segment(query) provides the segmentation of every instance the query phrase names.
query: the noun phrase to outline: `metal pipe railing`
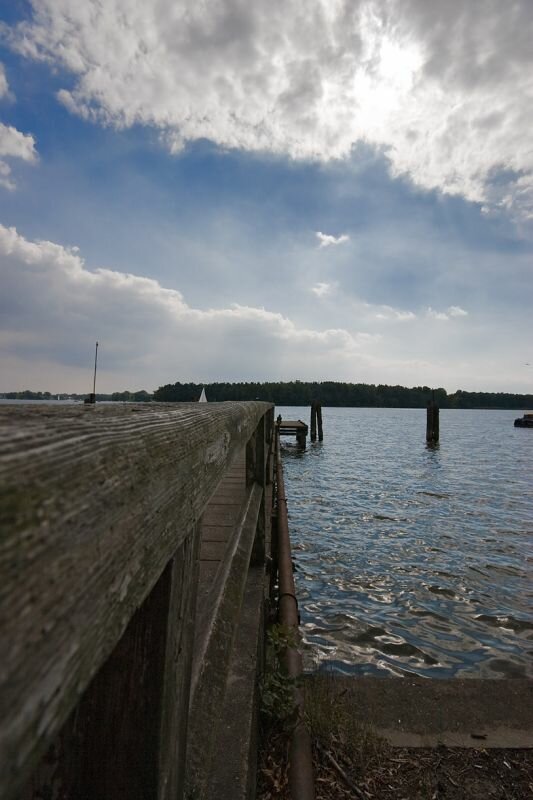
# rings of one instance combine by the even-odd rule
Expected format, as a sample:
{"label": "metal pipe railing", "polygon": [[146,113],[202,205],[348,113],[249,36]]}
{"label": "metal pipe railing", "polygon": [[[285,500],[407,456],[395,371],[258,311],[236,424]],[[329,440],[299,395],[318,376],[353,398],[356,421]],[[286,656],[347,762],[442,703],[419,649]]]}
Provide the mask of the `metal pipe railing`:
{"label": "metal pipe railing", "polygon": [[[297,635],[299,623],[299,617],[292,566],[292,558],[288,525],[287,508],[280,447],[278,426],[276,428],[276,445],[277,461],[276,465],[278,564],[279,586],[279,617],[281,624],[290,629]],[[297,717],[290,741],[289,785],[293,800],[314,800],[315,794],[312,759],[311,738],[304,719],[304,693],[302,687],[296,686],[294,691],[297,711]],[[301,678],[303,672],[302,655],[296,647],[288,646],[286,652],[286,665],[289,677],[294,680]]]}

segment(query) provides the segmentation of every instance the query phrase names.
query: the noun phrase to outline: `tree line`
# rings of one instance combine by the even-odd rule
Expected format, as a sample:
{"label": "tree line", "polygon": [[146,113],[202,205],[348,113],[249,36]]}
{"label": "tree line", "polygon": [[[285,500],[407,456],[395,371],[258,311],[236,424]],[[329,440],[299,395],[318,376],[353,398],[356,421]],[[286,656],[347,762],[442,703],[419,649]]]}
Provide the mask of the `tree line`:
{"label": "tree line", "polygon": [[[159,387],[153,394],[153,400],[164,402],[193,402],[198,400],[203,387],[209,401],[227,401],[265,400],[279,406],[289,405],[306,406],[316,399],[324,406],[351,407],[383,407],[416,408],[425,407],[432,396],[432,388],[425,386],[411,387],[380,385],[359,383],[290,381],[286,382],[227,382],[200,384],[178,382]],[[444,388],[436,388],[434,392],[435,400],[441,408],[525,409],[533,406],[533,395],[497,392],[470,392],[459,390],[449,395]]]}
{"label": "tree line", "polygon": [[[12,400],[12,399],[23,400],[82,400],[87,397],[87,393],[83,394],[75,393],[52,393],[48,391],[43,392],[26,389],[14,392],[7,392],[0,394],[0,398]],[[120,392],[115,392],[110,394],[102,393],[96,393],[96,401],[102,401],[144,402],[153,400],[153,394],[143,390],[133,392],[127,390]]]}
{"label": "tree line", "polygon": [[[349,407],[382,407],[415,408],[425,407],[432,394],[432,388],[425,386],[409,387],[358,383],[289,381],[291,382],[223,382],[203,384],[178,382],[160,387],[152,394],[144,390],[115,392],[110,394],[98,393],[95,398],[99,401],[148,402],[153,400],[163,402],[197,402],[204,387],[209,401],[233,401],[264,400],[279,406],[306,406],[316,399],[324,406]],[[449,395],[444,388],[436,388],[434,392],[436,402],[442,408],[533,409],[533,395],[529,394],[457,391]],[[48,400],[57,398],[83,400],[87,395],[24,390],[16,392],[7,392],[0,396],[6,399]]]}

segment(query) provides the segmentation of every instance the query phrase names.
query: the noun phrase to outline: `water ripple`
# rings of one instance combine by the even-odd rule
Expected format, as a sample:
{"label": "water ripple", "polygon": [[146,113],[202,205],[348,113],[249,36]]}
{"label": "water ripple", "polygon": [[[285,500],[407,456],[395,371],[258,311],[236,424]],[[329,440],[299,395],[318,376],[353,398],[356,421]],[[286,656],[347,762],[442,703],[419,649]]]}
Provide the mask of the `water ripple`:
{"label": "water ripple", "polygon": [[[289,504],[289,517],[308,668],[329,667],[345,673],[437,676],[509,677],[532,676],[533,617],[531,603],[533,499],[528,480],[532,472],[533,434],[513,427],[514,411],[441,411],[441,445],[430,449],[425,444],[425,411],[397,409],[323,409],[325,442],[310,444],[305,452],[283,442],[283,455]],[[276,409],[285,417],[307,419],[308,409]]]}

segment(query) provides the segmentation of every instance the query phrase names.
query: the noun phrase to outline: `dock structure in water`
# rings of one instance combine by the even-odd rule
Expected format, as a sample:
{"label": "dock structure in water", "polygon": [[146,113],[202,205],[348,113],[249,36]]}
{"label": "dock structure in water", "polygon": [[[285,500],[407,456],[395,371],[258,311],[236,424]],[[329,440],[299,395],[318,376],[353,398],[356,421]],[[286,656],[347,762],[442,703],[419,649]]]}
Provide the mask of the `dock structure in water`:
{"label": "dock structure in water", "polygon": [[298,445],[305,447],[309,428],[302,420],[283,420],[280,414],[277,419],[277,425],[280,436],[295,436]]}

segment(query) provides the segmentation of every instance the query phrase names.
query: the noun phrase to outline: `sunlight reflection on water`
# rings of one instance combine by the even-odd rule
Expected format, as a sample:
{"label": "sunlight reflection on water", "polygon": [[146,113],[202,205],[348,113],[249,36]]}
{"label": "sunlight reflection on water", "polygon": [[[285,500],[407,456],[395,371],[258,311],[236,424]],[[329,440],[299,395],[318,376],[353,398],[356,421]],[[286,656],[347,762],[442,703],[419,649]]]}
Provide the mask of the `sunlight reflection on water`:
{"label": "sunlight reflection on water", "polygon": [[[310,443],[303,453],[287,440],[281,444],[289,505],[289,520],[308,669],[326,666],[343,672],[363,674],[408,673],[438,677],[515,677],[533,675],[532,565],[533,497],[529,484],[532,471],[533,432],[512,427],[517,411],[441,410],[441,444],[435,448],[425,446],[425,409],[324,409],[324,443]],[[309,408],[276,408],[283,417],[308,420]]]}

